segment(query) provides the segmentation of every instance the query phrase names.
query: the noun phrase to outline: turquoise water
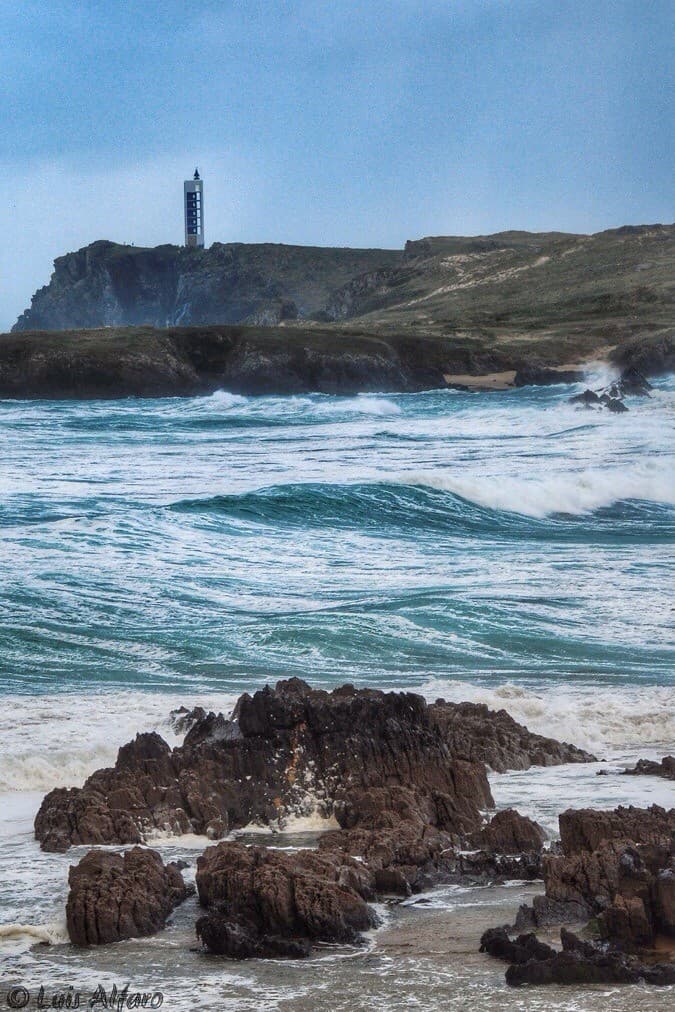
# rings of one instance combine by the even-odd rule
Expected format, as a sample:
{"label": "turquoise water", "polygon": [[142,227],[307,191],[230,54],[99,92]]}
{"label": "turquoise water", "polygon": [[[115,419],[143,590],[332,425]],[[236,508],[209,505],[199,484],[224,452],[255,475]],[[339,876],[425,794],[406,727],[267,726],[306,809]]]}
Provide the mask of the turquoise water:
{"label": "turquoise water", "polygon": [[[641,756],[663,755],[675,741],[672,612],[675,511],[673,432],[675,382],[663,379],[649,400],[631,401],[629,414],[616,417],[573,409],[566,386],[482,395],[442,392],[400,396],[245,398],[223,393],[187,400],[0,403],[0,977],[36,987],[93,989],[102,982],[166,992],[165,1007],[180,1012],[201,1008],[299,1010],[515,1008],[501,965],[476,952],[483,928],[511,920],[533,886],[441,889],[422,904],[381,909],[386,925],[363,950],[323,950],[303,965],[254,960],[244,965],[205,958],[194,949],[195,901],[180,907],[170,927],[151,939],[82,951],[68,945],[64,921],[68,867],[83,853],[42,854],[33,838],[32,819],[47,789],[80,784],[93,770],[114,763],[118,747],[140,731],[154,730],[176,745],[168,711],[182,703],[229,711],[239,692],[294,673],[324,686],[344,681],[417,689],[428,698],[470,699],[505,708],[530,728],[589,748],[619,768]],[[492,775],[497,806],[515,805],[555,835],[558,813],[569,806],[673,803],[671,784],[654,778],[595,776],[609,767],[593,764]],[[656,989],[543,989],[525,1003],[542,1011],[670,1009],[673,995]],[[152,842],[166,858],[187,860],[189,877],[207,840],[183,837]]]}
{"label": "turquoise water", "polygon": [[238,690],[295,673],[320,684],[346,680],[370,684],[420,686],[465,679],[474,684],[668,684],[673,673],[672,568],[675,525],[672,429],[675,385],[663,380],[650,400],[632,402],[630,414],[613,416],[578,410],[566,403],[571,390],[564,386],[481,395],[442,391],[400,396],[245,398],[223,393],[204,398],[107,402],[5,402],[0,405],[2,468],[0,475],[0,691],[23,694],[128,688],[170,691]]}

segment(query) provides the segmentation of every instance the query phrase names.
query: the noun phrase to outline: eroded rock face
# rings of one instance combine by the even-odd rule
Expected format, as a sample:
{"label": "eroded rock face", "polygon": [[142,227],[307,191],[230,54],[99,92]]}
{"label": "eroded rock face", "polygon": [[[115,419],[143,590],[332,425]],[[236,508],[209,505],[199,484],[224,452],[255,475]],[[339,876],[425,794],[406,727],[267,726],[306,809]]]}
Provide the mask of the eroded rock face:
{"label": "eroded rock face", "polygon": [[377,924],[378,919],[365,900],[374,896],[373,876],[364,865],[343,854],[302,850],[290,853],[224,842],[208,849],[198,861],[197,885],[200,902],[209,912],[197,922],[196,932],[210,952],[242,958],[259,955],[297,957],[308,955],[313,942],[358,943],[362,933]]}
{"label": "eroded rock face", "polygon": [[163,928],[171,911],[189,895],[190,890],[185,884],[180,871],[175,864],[164,865],[160,855],[154,851],[135,847],[122,855],[105,851],[89,851],[69,873],[70,890],[66,910],[68,934],[72,943],[80,946],[105,944],[122,940],[151,935]]}
{"label": "eroded rock face", "polygon": [[429,707],[432,720],[439,728],[452,755],[473,762],[485,763],[498,773],[511,769],[527,769],[533,766],[550,766],[568,763],[595,761],[595,757],[572,745],[532,733],[524,726],[515,721],[505,710],[493,711],[484,704],[468,703],[449,703],[441,698]]}
{"label": "eroded rock face", "polygon": [[505,809],[496,813],[490,821],[479,831],[472,836],[472,843],[494,852],[509,854],[531,853],[540,851],[545,839],[545,832],[539,824],[513,809]]}
{"label": "eroded rock face", "polygon": [[570,809],[559,815],[560,837],[563,854],[567,856],[584,851],[594,851],[603,841],[618,840],[630,840],[636,843],[664,845],[671,843],[675,827],[675,810],[667,811],[656,804],[647,809],[619,806],[616,810],[604,811],[593,809]]}
{"label": "eroded rock face", "polygon": [[519,909],[515,930],[548,925],[557,921],[585,921],[594,916],[594,931],[599,941],[586,943],[562,928],[563,952],[543,959],[515,959],[512,940],[504,929],[495,929],[484,949],[511,961],[506,982],[515,985],[526,983],[634,983],[641,979],[654,984],[675,983],[675,964],[643,963],[644,955],[656,945],[658,935],[675,936],[675,813],[653,805],[650,809],[620,808],[613,811],[569,810],[560,816],[562,854],[543,855],[543,868],[546,896],[536,897],[532,906]]}
{"label": "eroded rock face", "polygon": [[45,850],[63,850],[73,843],[134,843],[153,831],[204,833],[216,839],[253,821],[264,824],[282,822],[290,815],[313,811],[334,816],[343,828],[390,828],[404,818],[461,837],[481,827],[480,808],[493,805],[484,765],[454,757],[445,733],[422,697],[409,693],[387,693],[344,686],[331,692],[314,690],[296,678],[241,697],[230,720],[209,713],[190,728],[183,745],[173,750],[156,734],[143,734],[120,749],[115,767],[98,771],[79,789],[52,791],[44,800],[35,822],[36,835]]}
{"label": "eroded rock face", "polygon": [[544,855],[542,866],[546,897],[536,897],[532,908],[520,909],[517,926],[538,926],[565,921],[581,921],[595,915],[600,936],[624,950],[638,950],[652,944],[659,933],[674,934],[673,921],[675,914],[673,882],[675,819],[675,810],[667,811],[656,805],[649,809],[619,808],[614,811],[570,810],[560,815],[562,854]]}

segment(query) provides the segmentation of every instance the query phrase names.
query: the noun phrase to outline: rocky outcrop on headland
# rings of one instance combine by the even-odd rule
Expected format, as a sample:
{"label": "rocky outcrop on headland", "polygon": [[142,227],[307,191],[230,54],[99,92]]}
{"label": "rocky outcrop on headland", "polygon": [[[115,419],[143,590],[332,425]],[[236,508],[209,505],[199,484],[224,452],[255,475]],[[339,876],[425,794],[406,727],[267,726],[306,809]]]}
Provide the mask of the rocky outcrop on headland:
{"label": "rocky outcrop on headland", "polygon": [[69,873],[69,892],[66,909],[67,929],[71,942],[80,946],[105,944],[126,939],[148,936],[163,928],[172,910],[190,894],[177,865],[171,864],[165,865],[157,852],[137,847],[122,854],[103,851],[89,851]]}
{"label": "rocky outcrop on headland", "polygon": [[[489,335],[493,346],[505,340],[520,347],[520,361],[512,354],[513,368],[521,370],[531,362],[546,383],[545,368],[582,361],[593,350],[631,340],[638,346],[619,356],[622,366],[634,364],[643,371],[666,365],[673,352],[657,346],[672,327],[672,278],[675,229],[672,225],[646,225],[606,231],[589,236],[511,231],[476,237],[440,236],[408,241],[404,250],[325,248],[271,244],[216,243],[202,250],[166,245],[155,248],[128,246],[101,240],[56,259],[50,283],[37,291],[14,327],[16,331],[142,326],[200,326],[213,323],[274,326],[301,321],[356,320],[370,332],[416,336],[451,336],[454,345]],[[487,373],[485,345],[474,350],[462,372]],[[641,343],[645,336],[656,341],[649,351]],[[539,336],[541,348],[531,346]]]}
{"label": "rocky outcrop on headland", "polygon": [[[57,259],[50,283],[38,291],[10,334],[0,335],[0,398],[94,398],[194,396],[221,389],[244,395],[319,393],[408,392],[445,387],[503,389],[512,384],[578,382],[585,361],[608,355],[620,369],[633,368],[648,376],[674,369],[672,269],[675,227],[661,225],[612,230],[592,236],[514,232],[478,237],[435,237],[406,244],[406,251],[335,249],[275,245],[215,244],[205,251],[168,246],[146,249],[101,241]],[[613,396],[608,410],[621,411],[621,399]]]}
{"label": "rocky outcrop on headland", "polygon": [[[668,811],[655,805],[648,809],[620,808],[614,811],[570,810],[560,815],[561,853],[544,855],[542,865],[546,896],[536,898],[532,908],[522,907],[516,922],[516,930],[573,921],[584,922],[592,918],[595,941],[582,941],[563,929],[563,953],[514,959],[508,932],[502,929],[483,938],[484,950],[514,963],[507,972],[507,983],[603,983],[647,981],[651,983],[675,983],[675,964],[651,965],[651,954],[660,935],[675,939],[675,808]],[[522,937],[512,944],[521,945]]]}

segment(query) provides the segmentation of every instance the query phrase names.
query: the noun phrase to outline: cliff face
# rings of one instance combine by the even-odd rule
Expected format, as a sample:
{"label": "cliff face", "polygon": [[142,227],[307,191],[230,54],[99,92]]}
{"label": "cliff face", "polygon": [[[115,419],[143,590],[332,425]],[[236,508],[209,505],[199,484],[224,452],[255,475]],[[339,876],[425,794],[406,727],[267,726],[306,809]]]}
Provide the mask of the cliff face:
{"label": "cliff face", "polygon": [[333,292],[345,286],[355,275],[396,267],[402,260],[403,252],[384,250],[357,250],[277,245],[213,244],[207,251],[170,246],[146,249],[100,241],[56,259],[50,283],[35,293],[31,305],[15,324],[13,331],[56,330],[108,326],[114,327],[144,325],[159,327],[216,323],[244,323],[269,327],[286,320],[311,318],[322,313]]}
{"label": "cliff face", "polygon": [[355,320],[371,333],[468,337],[481,340],[488,335],[496,343],[547,335],[558,345],[585,333],[595,344],[613,345],[634,335],[672,326],[675,297],[675,225],[628,226],[591,235],[514,232],[472,237],[431,237],[406,243],[405,251],[365,250],[277,245],[214,244],[206,251],[172,246],[144,249],[101,241],[57,259],[50,284],[39,290],[13,329],[17,331],[137,326],[167,327],[241,323],[268,327],[295,321],[333,323]]}

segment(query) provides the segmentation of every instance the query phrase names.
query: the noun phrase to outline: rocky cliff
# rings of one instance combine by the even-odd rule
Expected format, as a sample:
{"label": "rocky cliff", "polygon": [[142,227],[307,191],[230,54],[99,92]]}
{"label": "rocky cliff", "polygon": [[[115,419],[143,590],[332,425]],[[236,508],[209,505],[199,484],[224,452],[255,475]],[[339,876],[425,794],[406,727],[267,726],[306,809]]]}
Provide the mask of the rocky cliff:
{"label": "rocky cliff", "polygon": [[337,249],[266,244],[255,245],[215,243],[205,251],[168,245],[155,248],[124,246],[100,240],[84,248],[56,259],[50,283],[36,292],[30,305],[15,325],[13,331],[75,329],[92,327],[149,325],[159,327],[213,323],[241,323],[275,325],[284,320],[305,319],[321,313],[334,292],[344,287],[354,275],[393,268],[403,259],[401,251]]}
{"label": "rocky cliff", "polygon": [[145,249],[101,241],[57,259],[50,283],[38,291],[13,330],[52,330],[149,325],[159,327],[241,323],[264,326],[293,323],[358,321],[368,332],[482,338],[497,342],[547,336],[558,347],[585,334],[595,348],[671,327],[675,300],[675,225],[628,226],[591,235],[515,232],[473,237],[433,237],[408,242],[403,251],[341,249],[264,244],[256,245],[215,243],[206,251],[169,246]]}

